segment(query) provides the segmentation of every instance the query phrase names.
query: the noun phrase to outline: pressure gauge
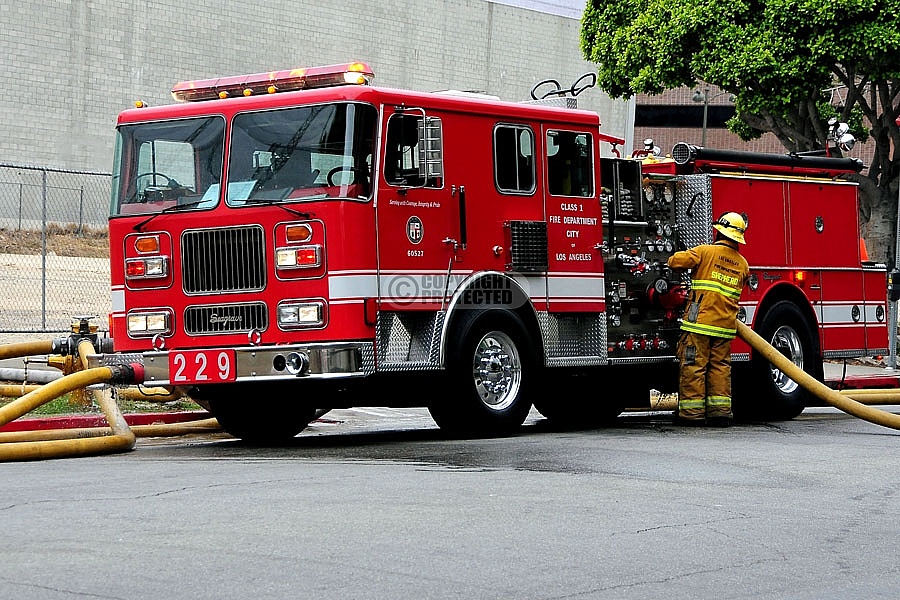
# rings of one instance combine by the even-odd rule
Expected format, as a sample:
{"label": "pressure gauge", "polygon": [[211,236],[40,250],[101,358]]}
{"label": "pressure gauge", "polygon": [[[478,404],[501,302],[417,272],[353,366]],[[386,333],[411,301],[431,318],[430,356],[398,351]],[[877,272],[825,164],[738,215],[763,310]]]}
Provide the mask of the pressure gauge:
{"label": "pressure gauge", "polygon": [[670,224],[666,223],[663,227],[663,234],[666,236],[671,236],[673,232],[673,230]]}
{"label": "pressure gauge", "polygon": [[618,304],[620,301],[620,297],[618,293],[614,290],[610,292],[609,297],[608,299],[611,304]]}
{"label": "pressure gauge", "polygon": [[648,202],[653,202],[655,193],[655,191],[652,185],[645,185],[643,188],[644,199]]}
{"label": "pressure gauge", "polygon": [[672,241],[667,239],[665,242],[665,252],[669,253],[673,252],[674,248]]}
{"label": "pressure gauge", "polygon": [[664,185],[663,197],[666,203],[669,204],[671,203],[674,197],[674,187],[671,185]]}

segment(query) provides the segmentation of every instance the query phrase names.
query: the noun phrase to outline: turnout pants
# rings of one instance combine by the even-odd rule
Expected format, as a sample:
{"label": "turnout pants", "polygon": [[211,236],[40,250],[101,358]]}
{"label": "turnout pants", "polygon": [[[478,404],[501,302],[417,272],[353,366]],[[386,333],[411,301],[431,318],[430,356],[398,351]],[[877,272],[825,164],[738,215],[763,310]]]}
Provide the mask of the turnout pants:
{"label": "turnout pants", "polygon": [[678,411],[678,418],[701,421],[705,418],[732,418],[731,399],[731,374],[730,355],[731,339],[711,336],[683,331],[678,344],[677,353],[680,363],[680,373]]}

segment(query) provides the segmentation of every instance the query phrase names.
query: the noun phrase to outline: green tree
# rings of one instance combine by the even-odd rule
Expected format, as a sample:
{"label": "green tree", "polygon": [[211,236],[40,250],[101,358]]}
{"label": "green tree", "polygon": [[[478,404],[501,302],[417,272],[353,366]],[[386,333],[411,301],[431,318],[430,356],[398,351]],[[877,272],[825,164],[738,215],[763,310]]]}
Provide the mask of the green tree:
{"label": "green tree", "polygon": [[[775,134],[788,151],[805,151],[825,148],[830,116],[850,124],[858,140],[874,143],[874,157],[860,175],[850,177],[861,185],[861,234],[866,238],[871,258],[893,264],[900,179],[900,130],[896,122],[900,107],[900,0],[606,0],[589,0],[581,22],[581,48],[586,59],[597,64],[598,86],[614,98],[627,98],[637,93],[655,94],[670,89],[707,82],[735,95],[736,116],[727,126],[747,141],[768,132]],[[830,90],[839,89],[842,102],[832,102]]]}

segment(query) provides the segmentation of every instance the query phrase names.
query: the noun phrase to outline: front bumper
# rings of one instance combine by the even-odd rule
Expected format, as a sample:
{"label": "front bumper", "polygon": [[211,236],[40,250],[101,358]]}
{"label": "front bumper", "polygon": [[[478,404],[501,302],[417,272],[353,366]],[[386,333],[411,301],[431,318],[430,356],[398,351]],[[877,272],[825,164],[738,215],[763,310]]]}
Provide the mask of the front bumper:
{"label": "front bumper", "polygon": [[[337,342],[270,346],[259,346],[234,348],[235,356],[235,382],[272,381],[306,378],[316,379],[361,377],[371,375],[375,371],[374,342]],[[172,385],[169,364],[169,351],[154,351],[142,353],[93,355],[88,358],[90,366],[108,366],[138,362],[143,365],[145,374],[144,383],[163,386]],[[303,370],[291,369],[292,360],[296,364],[296,357],[303,357]]]}

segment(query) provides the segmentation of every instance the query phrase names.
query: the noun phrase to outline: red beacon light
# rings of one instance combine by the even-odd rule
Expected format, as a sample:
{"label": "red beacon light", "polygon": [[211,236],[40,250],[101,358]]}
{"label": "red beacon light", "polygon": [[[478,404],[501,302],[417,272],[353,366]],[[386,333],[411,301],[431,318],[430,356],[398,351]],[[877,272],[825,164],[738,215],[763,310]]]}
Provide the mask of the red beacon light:
{"label": "red beacon light", "polygon": [[271,93],[345,85],[370,85],[375,74],[367,64],[359,62],[286,70],[201,80],[186,81],[175,84],[171,92],[174,99],[178,101],[196,101]]}

